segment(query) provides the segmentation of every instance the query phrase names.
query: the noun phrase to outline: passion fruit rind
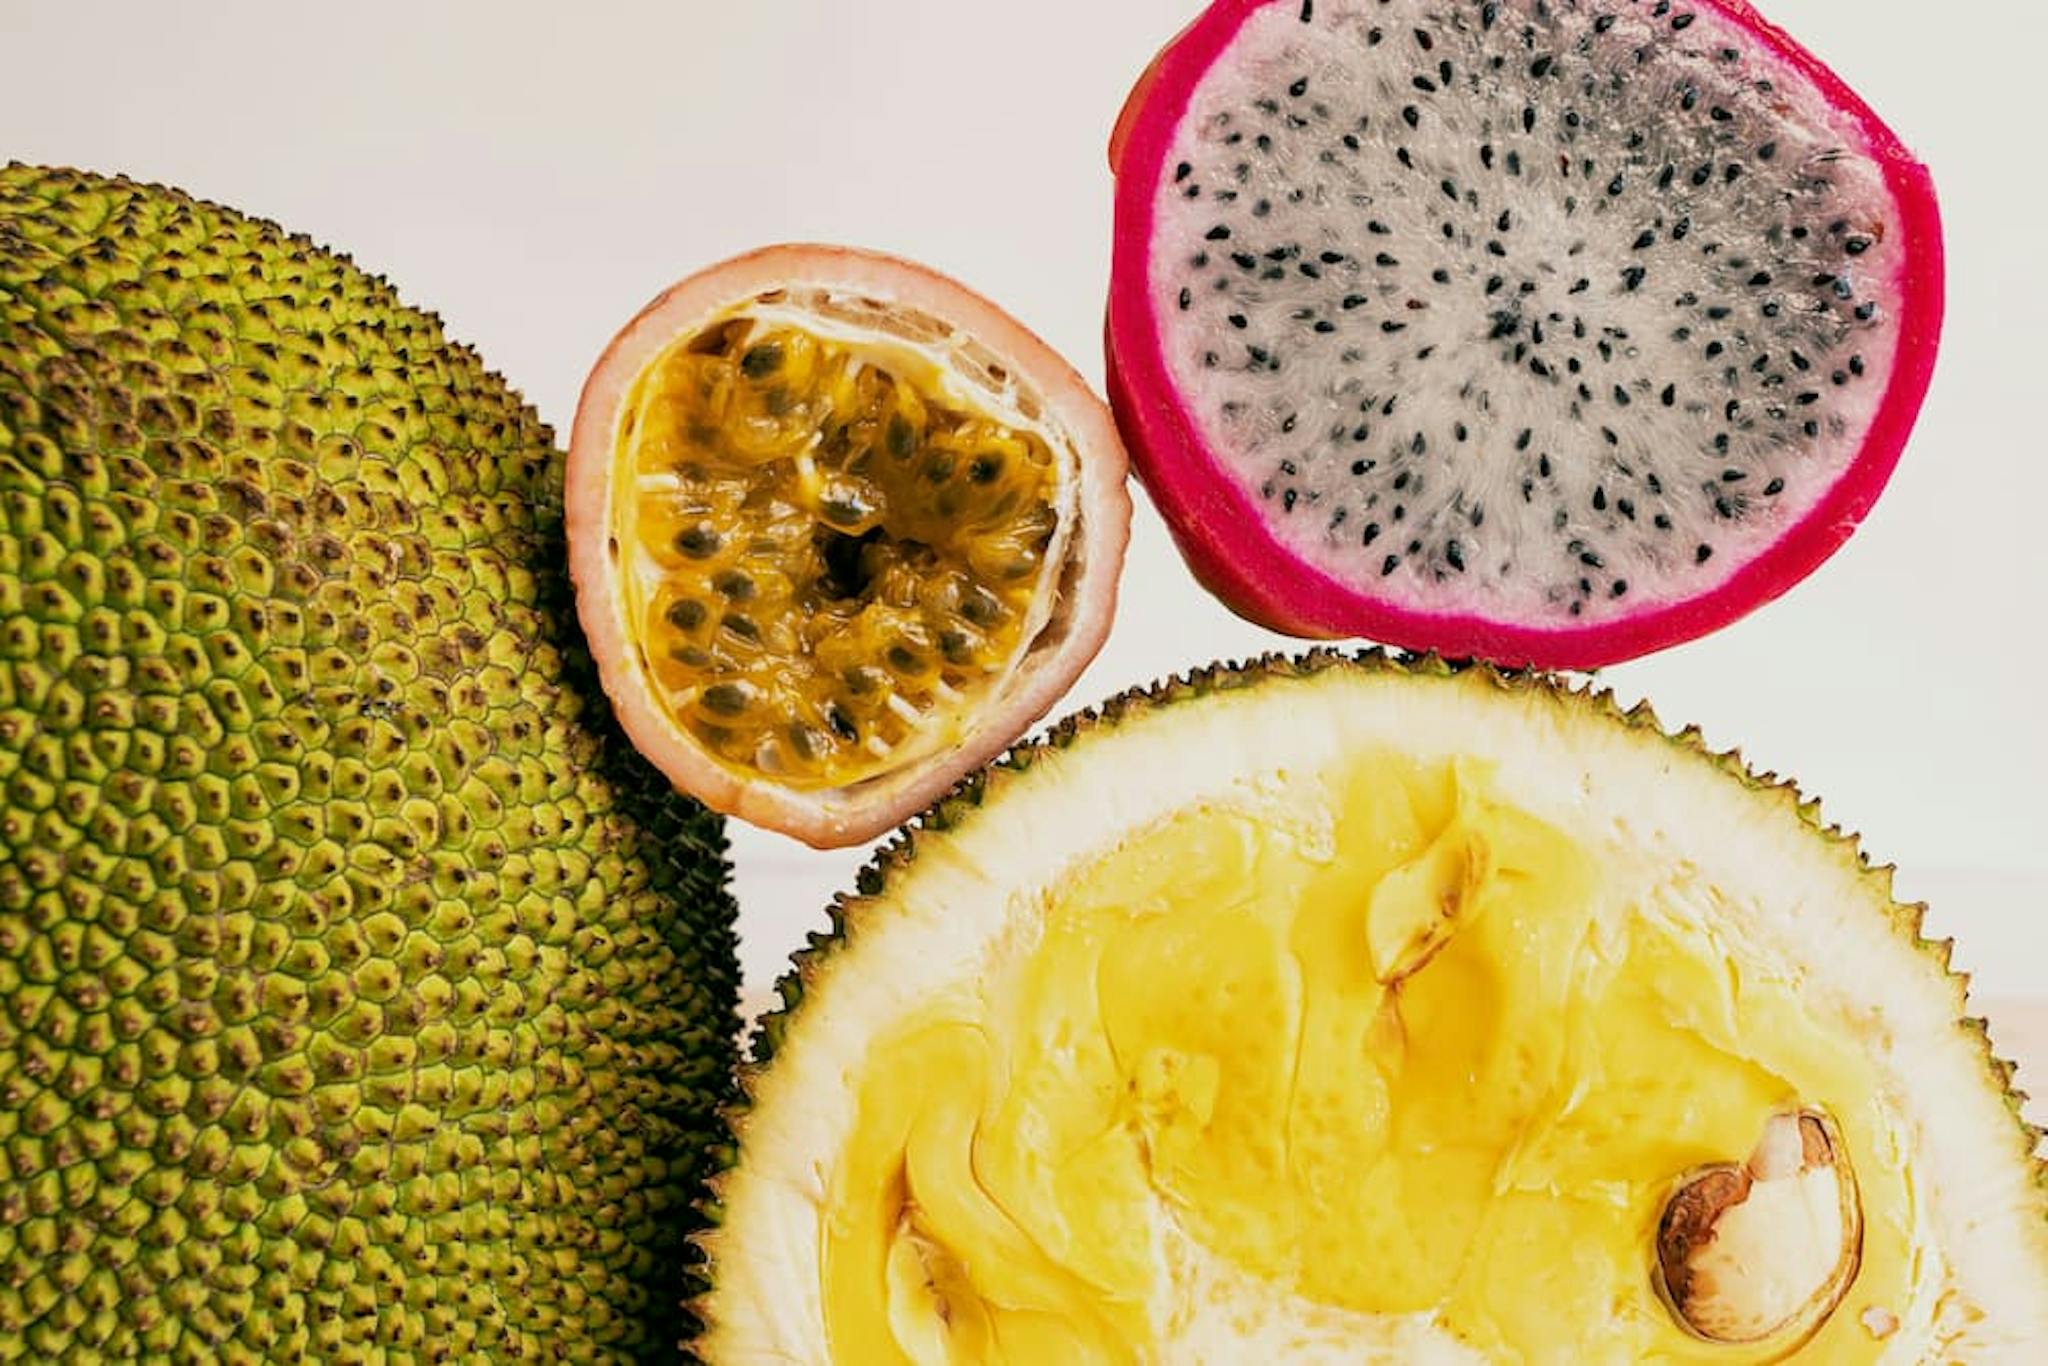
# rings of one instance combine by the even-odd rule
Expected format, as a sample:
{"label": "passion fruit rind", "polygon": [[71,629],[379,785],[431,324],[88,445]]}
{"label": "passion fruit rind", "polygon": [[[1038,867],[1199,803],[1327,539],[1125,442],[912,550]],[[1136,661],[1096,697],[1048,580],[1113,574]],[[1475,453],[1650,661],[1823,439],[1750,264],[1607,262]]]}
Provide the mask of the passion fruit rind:
{"label": "passion fruit rind", "polygon": [[[726,1113],[725,1165],[708,1185],[701,1212],[704,1230],[694,1239],[709,1260],[715,1255],[726,1184],[737,1167],[757,1089],[803,1007],[862,917],[919,858],[924,845],[973,821],[984,806],[1039,763],[1054,759],[1082,739],[1187,701],[1342,670],[1436,678],[1471,677],[1492,688],[1514,694],[1543,693],[1587,707],[1635,732],[1659,738],[1686,762],[1706,764],[1738,780],[1761,800],[1782,807],[1815,833],[1879,904],[1895,934],[1937,965],[1951,992],[1954,1027],[1966,1036],[2014,1119],[2014,1141],[2032,1171],[2043,1227],[2048,1230],[2048,1131],[2025,1118],[2029,1095],[2013,1087],[2018,1065],[1995,1054],[1986,1018],[1968,1015],[1969,976],[1951,968],[1954,940],[1925,937],[1926,903],[1898,901],[1893,894],[1897,866],[1872,862],[1859,835],[1825,819],[1820,799],[1806,796],[1793,781],[1750,766],[1739,749],[1713,750],[1698,726],[1668,729],[1647,701],[1623,708],[1612,690],[1538,671],[1500,669],[1493,665],[1371,648],[1353,652],[1318,647],[1295,656],[1276,652],[1243,661],[1222,661],[1126,690],[1094,706],[1068,715],[1039,738],[1013,747],[998,759],[961,779],[948,793],[898,830],[855,875],[853,891],[837,893],[825,909],[827,928],[807,932],[805,946],[791,953],[791,967],[774,983],[778,1003],[756,1021],[748,1043],[749,1060],[738,1069],[738,1096]],[[700,1285],[692,1313],[709,1327],[708,1285]]]}

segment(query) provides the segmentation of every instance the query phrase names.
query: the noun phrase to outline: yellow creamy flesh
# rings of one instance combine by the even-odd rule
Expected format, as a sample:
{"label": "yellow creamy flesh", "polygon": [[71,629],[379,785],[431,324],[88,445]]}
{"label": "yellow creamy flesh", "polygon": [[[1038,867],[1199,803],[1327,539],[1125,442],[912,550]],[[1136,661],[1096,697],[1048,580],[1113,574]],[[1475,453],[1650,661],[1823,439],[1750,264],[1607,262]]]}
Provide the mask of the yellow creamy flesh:
{"label": "yellow creamy flesh", "polygon": [[1249,1298],[1348,1323],[1361,1346],[1392,1341],[1401,1316],[1428,1315],[1454,1340],[1497,1361],[1768,1361],[1795,1344],[1711,1345],[1683,1332],[1652,1289],[1653,1236],[1666,1198],[1689,1170],[1747,1156],[1772,1112],[1803,1103],[1837,1116],[1860,1181],[1866,1222],[1862,1273],[1808,1350],[1831,1363],[1874,1360],[1883,1346],[1858,1322],[1866,1310],[1906,1304],[1913,1205],[1869,1066],[1804,1008],[1796,984],[1745,969],[1699,930],[1696,903],[1713,895],[1682,866],[1621,891],[1610,861],[1492,795],[1487,774],[1470,764],[1422,766],[1382,753],[1338,788],[1327,821],[1197,806],[1125,841],[1065,881],[978,980],[918,1009],[876,1041],[858,1078],[858,1122],[832,1170],[822,1239],[823,1295],[833,1360],[885,1363],[1145,1361],[1188,1313],[1174,1283],[1192,1258],[1221,1262]]}

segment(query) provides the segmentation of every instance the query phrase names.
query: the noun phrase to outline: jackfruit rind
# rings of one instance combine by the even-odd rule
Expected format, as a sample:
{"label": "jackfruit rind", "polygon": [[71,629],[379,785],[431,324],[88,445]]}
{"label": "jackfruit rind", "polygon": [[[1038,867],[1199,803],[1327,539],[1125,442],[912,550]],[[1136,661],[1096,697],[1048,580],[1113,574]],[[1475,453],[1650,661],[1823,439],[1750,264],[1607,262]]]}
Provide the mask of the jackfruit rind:
{"label": "jackfruit rind", "polygon": [[0,175],[0,1361],[617,1360],[666,1356],[686,1330],[692,1209],[729,1082],[737,971],[720,820],[668,791],[616,734],[574,624],[562,547],[560,458],[532,409],[383,282],[298,236],[168,188],[13,164]]}
{"label": "jackfruit rind", "polygon": [[[1916,1288],[1909,1306],[1844,1302],[1844,1334],[1883,1361],[2026,1361],[2048,1335],[2048,1170],[2007,1064],[1992,1054],[1983,1021],[1967,1016],[1964,979],[1948,970],[1949,943],[1922,938],[1923,908],[1894,901],[1891,876],[1790,784],[1707,747],[1697,730],[1668,733],[1645,706],[1624,712],[1610,696],[1538,678],[1373,654],[1318,654],[1207,669],[1118,697],[969,780],[875,858],[780,984],[782,1006],[761,1022],[734,1122],[736,1162],[718,1178],[718,1226],[702,1237],[711,1259],[705,1351],[711,1361],[824,1360],[827,1348],[818,1227],[858,1105],[862,1058],[891,1027],[933,1001],[986,990],[987,948],[1001,935],[1029,945],[1050,887],[1153,817],[1291,780],[1365,739],[1481,756],[1508,773],[1541,774],[1555,803],[1656,836],[1659,850],[1737,888],[1763,889],[1742,955],[1794,955],[1801,990],[1830,1021],[1855,1021],[1842,1053],[1881,1075],[1903,1160],[1866,1178],[1912,1192]],[[1240,1359],[1246,1345],[1213,1338],[1179,1340],[1160,1359]],[[1388,1360],[1482,1359],[1410,1341]],[[1759,1361],[1742,1347],[1699,1343],[1700,1360]],[[1644,1283],[1650,1282],[1654,1225],[1645,1231]],[[1578,1326],[1590,1349],[1603,1325]]]}

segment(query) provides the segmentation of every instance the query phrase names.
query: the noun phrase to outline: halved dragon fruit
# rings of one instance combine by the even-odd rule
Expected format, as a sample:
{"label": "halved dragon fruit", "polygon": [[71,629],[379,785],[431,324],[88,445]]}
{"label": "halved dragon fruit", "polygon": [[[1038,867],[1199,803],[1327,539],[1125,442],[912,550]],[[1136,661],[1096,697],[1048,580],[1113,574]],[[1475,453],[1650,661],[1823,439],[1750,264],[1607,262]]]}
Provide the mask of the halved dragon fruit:
{"label": "halved dragon fruit", "polygon": [[1705,634],[1781,594],[1836,550],[1873,504],[1894,466],[1930,379],[1943,307],[1939,216],[1928,174],[1842,80],[1737,0],[1217,0],[1145,73],[1112,140],[1118,220],[1108,333],[1112,396],[1137,468],[1198,576],[1243,616],[1298,636],[1355,637],[1520,665],[1594,668]]}

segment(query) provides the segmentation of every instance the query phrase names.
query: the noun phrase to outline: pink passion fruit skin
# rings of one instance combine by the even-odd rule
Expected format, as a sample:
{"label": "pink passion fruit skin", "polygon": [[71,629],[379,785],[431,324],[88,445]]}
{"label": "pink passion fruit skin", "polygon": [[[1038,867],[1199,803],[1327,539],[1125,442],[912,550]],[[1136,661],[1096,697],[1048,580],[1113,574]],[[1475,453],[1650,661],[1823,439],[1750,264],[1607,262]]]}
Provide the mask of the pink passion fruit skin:
{"label": "pink passion fruit skin", "polygon": [[1520,667],[1593,670],[1712,633],[1782,595],[1834,553],[1868,514],[1893,472],[1931,380],[1944,310],[1943,244],[1939,211],[1930,175],[1868,105],[1821,61],[1742,0],[1693,0],[1697,7],[1724,15],[1855,123],[1896,204],[1902,228],[1914,245],[1893,282],[1901,318],[1897,353],[1878,412],[1852,465],[1805,516],[1728,579],[1699,596],[1586,628],[1549,629],[1476,616],[1415,612],[1375,600],[1302,560],[1273,535],[1257,502],[1220,468],[1177,398],[1149,288],[1155,206],[1172,139],[1199,84],[1251,16],[1272,4],[1299,6],[1303,0],[1217,0],[1154,59],[1129,96],[1109,143],[1116,183],[1114,248],[1106,333],[1108,392],[1134,467],[1196,577],[1234,612],[1266,628],[1309,639],[1364,638],[1408,649]]}

